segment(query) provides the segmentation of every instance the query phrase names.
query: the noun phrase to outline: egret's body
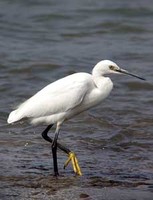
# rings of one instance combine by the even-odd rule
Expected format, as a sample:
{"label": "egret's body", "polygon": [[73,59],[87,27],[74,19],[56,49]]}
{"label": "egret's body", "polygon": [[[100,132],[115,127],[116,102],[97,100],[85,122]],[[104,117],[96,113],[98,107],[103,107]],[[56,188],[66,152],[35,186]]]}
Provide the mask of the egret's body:
{"label": "egret's body", "polygon": [[20,120],[23,118],[29,118],[32,124],[44,123],[48,125],[50,124],[61,123],[77,114],[94,106],[100,103],[103,99],[107,97],[112,89],[113,85],[112,81],[107,77],[95,77],[87,73],[77,73],[68,76],[59,80],[48,85],[29,99],[19,106],[16,110],[11,113],[7,123],[12,123]]}
{"label": "egret's body", "polygon": [[[69,119],[78,114],[98,104],[109,95],[113,87],[113,84],[110,78],[104,76],[105,74],[114,73],[123,73],[131,75],[137,77],[136,75],[131,74],[126,71],[121,69],[113,62],[108,60],[105,60],[98,63],[93,69],[92,74],[84,73],[76,73],[63,78],[52,83],[48,85],[33,96],[22,104],[14,111],[11,112],[8,119],[8,123],[13,123],[22,119],[26,118],[30,119],[32,124],[39,124],[41,123],[49,125],[56,124],[56,132],[55,145],[57,140],[60,126],[64,121]],[[48,129],[45,133],[45,139],[50,142],[47,135]]]}

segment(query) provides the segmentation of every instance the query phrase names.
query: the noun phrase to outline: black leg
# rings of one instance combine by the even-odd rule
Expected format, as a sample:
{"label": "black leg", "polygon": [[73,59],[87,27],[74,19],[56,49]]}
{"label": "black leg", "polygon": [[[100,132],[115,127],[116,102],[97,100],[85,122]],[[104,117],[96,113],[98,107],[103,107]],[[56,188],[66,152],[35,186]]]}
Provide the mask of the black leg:
{"label": "black leg", "polygon": [[47,135],[50,129],[52,128],[53,124],[50,125],[48,125],[46,129],[42,132],[42,135],[43,139],[44,139],[49,142],[52,143],[54,141]]}
{"label": "black leg", "polygon": [[[53,140],[47,135],[49,130],[50,130],[53,125],[52,123],[51,125],[50,125],[42,132],[42,136],[44,139],[52,144],[53,142]],[[71,151],[66,147],[65,147],[59,143],[57,143],[57,147],[61,150],[67,154],[69,154]]]}
{"label": "black leg", "polygon": [[52,149],[53,159],[54,171],[54,175],[57,176],[59,175],[58,171],[57,156],[57,147],[66,153],[69,154],[71,151],[67,148],[58,143],[57,142],[59,131],[55,133],[55,136],[53,141],[48,135],[47,136],[49,130],[50,130],[53,125],[52,123],[51,125],[50,125],[42,132],[42,136],[44,139],[52,144]]}
{"label": "black leg", "polygon": [[59,175],[58,170],[57,155],[57,145],[58,133],[55,133],[55,137],[52,143],[52,149],[53,159],[54,171],[54,175],[57,176]]}
{"label": "black leg", "polygon": [[47,136],[48,132],[53,125],[52,123],[51,125],[50,125],[42,132],[42,136],[44,139],[52,144],[52,150],[53,158],[54,170],[55,176],[58,176],[58,172],[57,157],[57,148],[58,148],[67,154],[68,154],[68,159],[65,164],[64,166],[64,170],[67,165],[68,165],[71,160],[72,162],[72,164],[74,172],[79,175],[82,175],[81,170],[79,166],[78,161],[75,154],[72,152],[70,150],[59,143],[57,143],[59,129],[55,129],[58,131],[56,131],[54,140],[52,140],[48,135]]}

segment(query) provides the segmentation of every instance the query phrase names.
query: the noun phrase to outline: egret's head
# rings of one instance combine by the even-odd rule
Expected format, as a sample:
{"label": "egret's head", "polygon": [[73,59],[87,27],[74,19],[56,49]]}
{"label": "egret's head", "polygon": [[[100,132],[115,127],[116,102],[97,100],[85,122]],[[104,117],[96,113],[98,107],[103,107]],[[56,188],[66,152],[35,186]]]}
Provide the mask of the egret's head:
{"label": "egret's head", "polygon": [[94,74],[99,75],[103,75],[113,73],[120,73],[116,70],[120,70],[119,66],[115,63],[109,60],[103,60],[99,62],[98,62],[94,68],[93,71]]}
{"label": "egret's head", "polygon": [[122,74],[126,74],[132,76],[133,76],[142,80],[146,80],[145,79],[138,76],[134,74],[130,73],[129,72],[125,70],[120,68],[117,64],[109,60],[103,60],[98,63],[96,65],[93,70],[93,75],[100,76],[104,76],[102,75],[113,73]]}

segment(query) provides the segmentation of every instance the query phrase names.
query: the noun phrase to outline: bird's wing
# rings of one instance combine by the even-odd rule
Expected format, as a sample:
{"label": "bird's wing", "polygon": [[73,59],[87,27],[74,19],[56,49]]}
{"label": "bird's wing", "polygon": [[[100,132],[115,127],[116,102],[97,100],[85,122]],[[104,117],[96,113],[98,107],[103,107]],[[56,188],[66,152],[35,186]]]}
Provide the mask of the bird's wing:
{"label": "bird's wing", "polygon": [[32,97],[18,107],[17,111],[20,115],[20,119],[25,117],[29,117],[33,118],[37,117],[53,115],[53,114],[62,113],[72,109],[81,103],[89,89],[88,85],[89,83],[89,79],[79,75],[72,75],[67,77],[66,77],[55,82],[51,84],[50,84],[37,93]]}

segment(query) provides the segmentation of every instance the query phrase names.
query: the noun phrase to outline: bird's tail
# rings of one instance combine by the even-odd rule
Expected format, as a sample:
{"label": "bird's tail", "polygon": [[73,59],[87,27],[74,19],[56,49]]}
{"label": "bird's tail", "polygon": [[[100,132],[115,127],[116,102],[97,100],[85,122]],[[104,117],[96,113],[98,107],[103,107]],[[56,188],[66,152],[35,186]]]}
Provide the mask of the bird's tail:
{"label": "bird's tail", "polygon": [[19,109],[15,110],[10,113],[8,118],[7,121],[9,124],[19,121],[21,118],[22,120],[22,115],[21,115],[19,111],[18,113],[18,110]]}

